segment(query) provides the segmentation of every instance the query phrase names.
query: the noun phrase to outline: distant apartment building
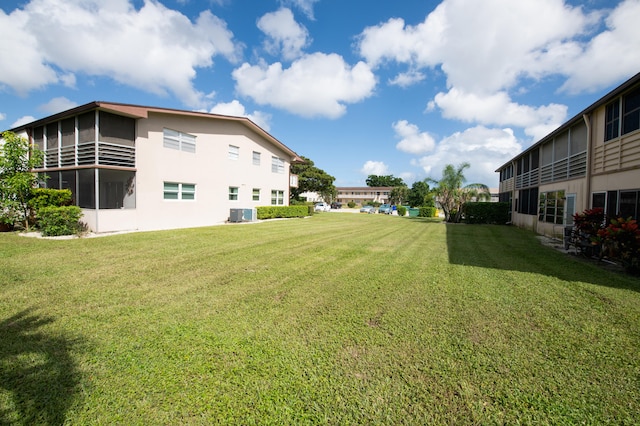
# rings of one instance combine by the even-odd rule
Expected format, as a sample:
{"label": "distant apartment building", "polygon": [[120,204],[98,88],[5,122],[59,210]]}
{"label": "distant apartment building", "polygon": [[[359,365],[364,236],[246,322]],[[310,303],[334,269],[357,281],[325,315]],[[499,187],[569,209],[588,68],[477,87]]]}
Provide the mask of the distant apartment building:
{"label": "distant apartment building", "polygon": [[337,202],[345,204],[349,202],[353,202],[357,204],[363,204],[369,202],[388,203],[390,193],[393,187],[337,187]]}

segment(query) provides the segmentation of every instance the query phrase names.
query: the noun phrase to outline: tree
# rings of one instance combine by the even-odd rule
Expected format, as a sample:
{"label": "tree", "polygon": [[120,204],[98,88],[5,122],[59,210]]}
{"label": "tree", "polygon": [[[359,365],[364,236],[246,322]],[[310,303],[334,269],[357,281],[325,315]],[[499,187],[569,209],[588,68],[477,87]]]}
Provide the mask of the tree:
{"label": "tree", "polygon": [[369,175],[366,180],[366,185],[370,187],[392,187],[407,186],[402,179],[403,178],[395,177],[392,175],[383,175],[385,176],[377,175]]}
{"label": "tree", "polygon": [[298,175],[298,187],[290,189],[290,196],[292,200],[299,200],[302,193],[307,192],[317,192],[327,202],[332,202],[326,197],[335,198],[336,190],[333,183],[335,178],[327,173],[323,170],[316,167],[313,161],[307,158],[302,156],[304,163],[291,164],[290,169],[291,174]]}
{"label": "tree", "polygon": [[410,206],[415,207],[435,207],[435,203],[433,195],[428,183],[427,180],[414,182],[409,192],[407,200]]}
{"label": "tree", "polygon": [[0,221],[10,226],[19,221],[24,223],[25,229],[28,229],[29,207],[28,202],[31,196],[31,189],[37,186],[37,175],[31,171],[43,162],[43,152],[34,147],[31,147],[27,139],[8,131],[1,134],[4,143],[0,149]]}
{"label": "tree", "polygon": [[446,165],[443,171],[441,180],[437,181],[429,178],[428,180],[436,184],[435,192],[438,201],[445,215],[445,220],[448,222],[458,223],[460,221],[464,204],[474,199],[479,200],[486,199],[490,199],[490,192],[488,187],[484,184],[476,183],[463,186],[466,181],[463,171],[471,166],[466,162],[461,164],[456,168],[450,164]]}
{"label": "tree", "polygon": [[390,192],[389,197],[389,203],[395,205],[402,205],[403,201],[407,199],[409,195],[409,187],[402,185],[404,186],[397,186],[393,188]]}

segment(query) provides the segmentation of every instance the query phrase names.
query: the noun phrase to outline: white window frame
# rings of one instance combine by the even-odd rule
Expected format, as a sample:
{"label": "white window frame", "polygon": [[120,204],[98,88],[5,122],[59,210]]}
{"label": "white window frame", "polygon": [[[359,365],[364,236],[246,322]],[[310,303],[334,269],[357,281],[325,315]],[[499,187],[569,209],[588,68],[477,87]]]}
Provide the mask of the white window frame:
{"label": "white window frame", "polygon": [[[163,184],[163,199],[166,201],[195,201],[196,197],[196,184],[184,183],[165,181]],[[174,194],[177,198],[167,198],[167,194]]]}
{"label": "white window frame", "polygon": [[240,148],[237,146],[233,145],[229,145],[228,148],[228,158],[231,160],[238,160],[239,158],[240,152]]}
{"label": "white window frame", "polygon": [[282,190],[272,190],[271,193],[271,205],[284,205],[284,191]]}
{"label": "white window frame", "polygon": [[252,156],[252,161],[253,165],[255,165],[259,166],[261,162],[261,153],[256,151],[253,151]]}
{"label": "white window frame", "polygon": [[284,159],[274,156],[272,156],[272,172],[275,173],[284,174],[285,172],[285,163]]}
{"label": "white window frame", "polygon": [[196,153],[196,136],[185,133],[167,128],[163,128],[163,147],[190,153]]}
{"label": "white window frame", "polygon": [[252,193],[252,200],[255,201],[260,201],[261,197],[261,189],[259,188],[253,188]]}
{"label": "white window frame", "polygon": [[239,187],[229,186],[229,201],[238,201],[239,197]]}

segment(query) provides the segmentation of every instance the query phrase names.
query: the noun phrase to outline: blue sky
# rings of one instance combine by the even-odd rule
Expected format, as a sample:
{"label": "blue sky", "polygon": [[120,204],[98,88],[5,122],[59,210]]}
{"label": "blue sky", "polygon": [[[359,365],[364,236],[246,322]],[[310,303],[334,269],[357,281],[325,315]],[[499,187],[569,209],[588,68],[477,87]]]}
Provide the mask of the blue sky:
{"label": "blue sky", "polygon": [[494,170],[640,70],[640,0],[596,0],[574,1],[550,0],[403,0],[399,1],[337,0],[2,0],[0,10],[0,129],[7,129],[82,104],[96,100],[247,116],[299,154],[312,159],[317,166],[336,177],[336,186],[364,186],[368,174],[394,174],[409,184],[427,177],[439,178],[444,165],[468,162],[467,180],[498,187]]}

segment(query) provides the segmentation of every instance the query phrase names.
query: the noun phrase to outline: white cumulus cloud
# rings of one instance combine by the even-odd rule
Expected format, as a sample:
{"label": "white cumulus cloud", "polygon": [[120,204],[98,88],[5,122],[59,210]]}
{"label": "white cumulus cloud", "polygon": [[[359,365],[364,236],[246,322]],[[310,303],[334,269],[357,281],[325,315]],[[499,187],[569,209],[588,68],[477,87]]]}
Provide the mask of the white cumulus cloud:
{"label": "white cumulus cloud", "polygon": [[439,141],[433,153],[413,160],[411,164],[421,167],[426,175],[435,179],[439,179],[443,168],[448,164],[458,165],[464,162],[468,162],[472,165],[465,173],[468,183],[482,183],[490,187],[497,187],[498,176],[495,170],[514,156],[521,152],[522,148],[511,129],[488,128],[483,126],[477,126],[461,132],[457,132]]}
{"label": "white cumulus cloud", "polygon": [[563,123],[567,117],[567,106],[558,104],[550,104],[545,106],[533,107],[512,102],[508,94],[500,91],[490,95],[481,95],[465,92],[453,87],[448,93],[437,93],[430,107],[436,106],[440,108],[444,117],[471,123],[479,123],[484,125],[515,126],[524,128],[525,133],[535,141],[543,137]]}
{"label": "white cumulus cloud", "polygon": [[10,128],[14,128],[22,125],[30,123],[36,120],[36,118],[32,116],[25,116],[18,118],[16,121],[11,124]]}
{"label": "white cumulus cloud", "polygon": [[266,14],[259,19],[257,24],[259,29],[269,37],[265,42],[265,49],[271,54],[276,55],[281,52],[285,60],[292,60],[300,56],[302,51],[309,43],[309,35],[307,29],[295,21],[293,14],[289,8],[283,8],[278,11]]}
{"label": "white cumulus cloud", "polygon": [[0,10],[0,54],[4,57],[20,58],[21,67],[10,61],[0,61],[0,82],[22,94],[47,85],[57,83],[74,86],[76,73],[112,78],[117,82],[157,94],[172,94],[191,107],[202,107],[204,95],[193,86],[197,68],[210,67],[215,56],[222,56],[233,63],[239,59],[242,45],[236,44],[224,21],[205,10],[192,22],[188,17],[155,1],[145,1],[140,9],[136,9],[131,0],[111,0],[107,2],[98,0],[73,1],[57,0],[31,0],[21,9],[17,9],[8,16]]}
{"label": "white cumulus cloud", "polygon": [[270,131],[270,123],[271,117],[270,115],[259,111],[255,111],[252,113],[247,113],[245,107],[237,99],[227,103],[218,103],[208,112],[216,114],[245,117],[249,118],[252,121],[266,131]]}
{"label": "white cumulus cloud", "polygon": [[392,124],[397,137],[401,139],[396,146],[397,149],[401,151],[413,154],[423,154],[432,151],[435,146],[435,141],[432,136],[425,132],[421,132],[417,126],[405,120],[401,120]]}
{"label": "white cumulus cloud", "polygon": [[39,106],[38,109],[50,115],[58,113],[78,106],[76,102],[70,100],[65,97],[55,97],[45,104]]}
{"label": "white cumulus cloud", "polygon": [[383,162],[370,160],[365,162],[360,171],[364,175],[368,176],[369,175],[389,175],[389,167]]}
{"label": "white cumulus cloud", "polygon": [[245,63],[233,71],[237,91],[262,105],[270,105],[306,117],[317,117],[338,118],[346,112],[346,104],[359,102],[372,95],[376,82],[375,76],[367,64],[360,62],[353,66],[346,63],[342,57],[336,54],[313,53],[305,55],[293,62],[289,68],[284,68],[280,61],[269,65],[263,63],[256,65]]}

